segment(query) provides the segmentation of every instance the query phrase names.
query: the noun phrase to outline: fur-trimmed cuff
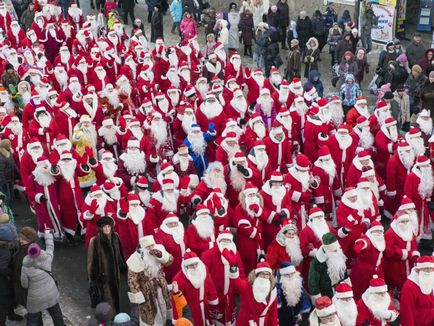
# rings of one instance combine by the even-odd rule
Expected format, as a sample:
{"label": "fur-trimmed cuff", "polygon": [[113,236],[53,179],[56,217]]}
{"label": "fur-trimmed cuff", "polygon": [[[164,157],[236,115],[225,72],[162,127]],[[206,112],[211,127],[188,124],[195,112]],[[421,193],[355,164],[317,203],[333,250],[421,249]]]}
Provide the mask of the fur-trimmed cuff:
{"label": "fur-trimmed cuff", "polygon": [[233,279],[234,280],[239,278],[239,270],[237,267],[235,272],[231,272],[231,267],[229,270],[229,279]]}
{"label": "fur-trimmed cuff", "polygon": [[257,233],[257,229],[255,228],[253,228],[253,230],[249,237],[252,239],[254,239]]}
{"label": "fur-trimmed cuff", "polygon": [[300,200],[302,193],[297,191],[293,191],[293,193],[291,197],[291,200],[295,202],[298,202]]}
{"label": "fur-trimmed cuff", "polygon": [[394,191],[387,191],[386,189],[386,194],[389,198],[390,197],[396,196],[397,192],[396,190]]}
{"label": "fur-trimmed cuff", "polygon": [[248,168],[245,169],[247,170],[249,174],[246,176],[243,177],[247,179],[248,179],[252,178],[253,174],[253,173],[252,169]]}
{"label": "fur-trimmed cuff", "polygon": [[338,234],[339,238],[346,238],[344,237],[348,236],[349,232],[346,228],[343,227],[338,230]]}
{"label": "fur-trimmed cuff", "polygon": [[39,193],[37,195],[36,193],[35,200],[36,202],[40,204],[41,203],[40,200],[43,195],[44,194]]}
{"label": "fur-trimmed cuff", "polygon": [[158,163],[159,159],[158,155],[156,156],[152,156],[152,154],[149,158],[149,161],[152,163]]}
{"label": "fur-trimmed cuff", "polygon": [[382,185],[378,188],[380,192],[385,191],[386,190],[386,186],[384,184]]}
{"label": "fur-trimmed cuff", "polygon": [[131,303],[136,304],[141,304],[145,302],[145,300],[144,296],[142,292],[132,293],[133,292],[128,292],[128,297]]}
{"label": "fur-trimmed cuff", "polygon": [[412,257],[416,256],[420,257],[421,255],[419,251],[417,250],[416,250],[412,252]]}
{"label": "fur-trimmed cuff", "polygon": [[401,260],[406,260],[408,257],[408,251],[405,249],[400,250],[402,251],[402,255]]}
{"label": "fur-trimmed cuff", "polygon": [[44,128],[39,128],[38,130],[38,134],[41,135],[45,134],[44,133]]}
{"label": "fur-trimmed cuff", "polygon": [[277,213],[273,211],[273,213],[272,211],[267,219],[267,223],[270,224],[271,224],[276,214]]}
{"label": "fur-trimmed cuff", "polygon": [[84,212],[83,215],[83,219],[86,220],[92,220],[94,216],[94,214],[91,214],[88,210]]}
{"label": "fur-trimmed cuff", "polygon": [[170,254],[166,251],[162,251],[162,256],[161,258],[157,258],[158,261],[163,265],[167,264],[167,263],[170,259]]}
{"label": "fur-trimmed cuff", "polygon": [[208,304],[211,305],[216,306],[214,305],[218,305],[219,301],[218,296],[216,299],[212,300],[208,300]]}
{"label": "fur-trimmed cuff", "polygon": [[319,197],[314,197],[314,200],[316,204],[324,204],[324,196],[317,196]]}
{"label": "fur-trimmed cuff", "polygon": [[388,151],[391,155],[393,152],[393,143],[389,143],[387,146]]}
{"label": "fur-trimmed cuff", "polygon": [[311,250],[308,255],[311,257],[315,257],[316,254],[318,250],[319,249],[315,248]]}

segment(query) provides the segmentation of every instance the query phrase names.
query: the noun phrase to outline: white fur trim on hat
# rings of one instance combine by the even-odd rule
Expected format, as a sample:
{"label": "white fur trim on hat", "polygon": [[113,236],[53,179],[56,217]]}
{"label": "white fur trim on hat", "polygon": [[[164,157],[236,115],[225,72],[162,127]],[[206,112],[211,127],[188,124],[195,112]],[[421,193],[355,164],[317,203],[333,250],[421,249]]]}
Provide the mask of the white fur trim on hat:
{"label": "white fur trim on hat", "polygon": [[430,262],[426,262],[422,263],[416,263],[416,268],[420,269],[425,268],[434,268],[434,263]]}
{"label": "white fur trim on hat", "polygon": [[353,291],[349,291],[345,292],[337,292],[335,293],[335,297],[339,299],[346,298],[351,298],[355,295],[353,295]]}
{"label": "white fur trim on hat", "polygon": [[145,236],[139,239],[139,243],[141,248],[145,248],[152,245],[155,245],[155,240],[153,236],[154,235],[147,235],[149,236]]}
{"label": "white fur trim on hat", "polygon": [[281,268],[279,271],[281,275],[286,275],[291,274],[296,272],[295,266],[293,265],[289,266],[288,266],[284,268]]}
{"label": "white fur trim on hat", "polygon": [[140,142],[137,140],[128,140],[127,145],[127,147],[140,147]]}
{"label": "white fur trim on hat", "polygon": [[335,306],[333,304],[323,309],[319,310],[317,308],[315,309],[316,313],[319,318],[324,318],[330,316],[334,314],[336,314],[337,311]]}
{"label": "white fur trim on hat", "polygon": [[338,250],[340,247],[339,243],[336,239],[336,241],[330,244],[326,245],[322,245],[324,249],[326,252],[330,252]]}
{"label": "white fur trim on hat", "polygon": [[388,289],[387,285],[383,285],[381,286],[374,287],[370,286],[369,288],[369,292],[372,293],[376,293],[387,292],[388,290]]}
{"label": "white fur trim on hat", "polygon": [[193,257],[188,259],[183,260],[183,266],[187,266],[201,262],[199,261],[201,260],[197,257]]}
{"label": "white fur trim on hat", "polygon": [[221,241],[222,240],[228,240],[233,241],[233,234],[231,233],[223,232],[225,233],[220,233],[217,238],[216,241],[217,242]]}
{"label": "white fur trim on hat", "polygon": [[272,269],[268,267],[259,267],[261,268],[256,268],[255,270],[255,274],[257,274],[263,272],[267,272],[271,274],[272,273]]}

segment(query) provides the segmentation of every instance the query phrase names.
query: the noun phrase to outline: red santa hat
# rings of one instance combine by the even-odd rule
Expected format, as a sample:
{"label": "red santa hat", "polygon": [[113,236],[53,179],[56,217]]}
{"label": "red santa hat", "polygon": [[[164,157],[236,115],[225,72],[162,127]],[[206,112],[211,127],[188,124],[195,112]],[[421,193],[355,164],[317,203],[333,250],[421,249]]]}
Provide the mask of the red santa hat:
{"label": "red santa hat", "polygon": [[79,81],[78,77],[74,76],[71,76],[69,79],[69,83],[78,82],[79,82]]}
{"label": "red santa hat", "polygon": [[337,313],[336,307],[333,304],[330,298],[325,296],[324,296],[317,298],[315,302],[315,310],[311,313],[317,316],[317,318],[326,318],[331,316]]}
{"label": "red santa hat", "polygon": [[253,147],[253,148],[258,149],[266,149],[265,143],[261,140],[259,139],[255,141]]}
{"label": "red santa hat", "polygon": [[419,167],[427,165],[430,165],[430,160],[424,155],[422,154],[418,156],[416,161],[415,166]]}
{"label": "red santa hat", "polygon": [[341,132],[349,133],[350,129],[349,125],[347,123],[344,123],[340,124],[337,130],[337,131],[343,133]]}
{"label": "red santa hat", "polygon": [[106,127],[107,126],[113,126],[114,124],[113,120],[111,119],[113,118],[107,117],[106,116],[102,122],[102,126]]}
{"label": "red santa hat", "polygon": [[50,86],[48,78],[44,76],[45,77],[40,78],[39,84],[46,87]]}
{"label": "red santa hat", "polygon": [[229,228],[222,230],[217,237],[216,241],[217,243],[222,240],[228,240],[233,241],[233,235]]}
{"label": "red santa hat", "polygon": [[208,207],[202,204],[200,204],[196,206],[196,216],[198,215],[207,214],[211,214],[211,213],[208,208]]}
{"label": "red santa hat", "polygon": [[391,117],[387,117],[385,120],[385,124],[384,122],[385,127],[389,127],[393,126],[397,124],[396,120]]}
{"label": "red santa hat", "polygon": [[213,52],[208,54],[208,59],[211,60],[218,58],[217,57],[217,55]]}
{"label": "red santa hat", "polygon": [[136,186],[139,188],[148,188],[148,182],[145,176],[141,176],[137,179],[136,184]]}
{"label": "red santa hat", "polygon": [[247,182],[244,187],[243,192],[244,195],[247,196],[251,194],[257,193],[258,191],[258,190],[251,182]]}
{"label": "red santa hat", "polygon": [[359,105],[360,104],[365,104],[366,106],[367,102],[367,101],[365,97],[361,96],[357,98],[356,101],[355,106]]}
{"label": "red santa hat", "polygon": [[283,105],[279,108],[278,113],[278,115],[285,114],[285,113],[289,113],[289,112],[288,108],[284,105]]}
{"label": "red santa hat", "polygon": [[260,68],[256,68],[253,72],[254,75],[263,75],[264,73],[262,69]]}
{"label": "red santa hat", "polygon": [[196,93],[195,88],[191,85],[187,85],[185,89],[183,94],[188,98],[193,96],[197,94]]}
{"label": "red santa hat", "polygon": [[102,161],[103,160],[108,159],[112,159],[113,157],[113,153],[108,150],[104,150],[104,151],[101,156]]}
{"label": "red santa hat", "polygon": [[164,99],[165,97],[164,93],[160,92],[157,92],[155,95],[155,99],[160,100]]}
{"label": "red santa hat", "polygon": [[164,224],[174,223],[177,222],[178,224],[179,220],[178,216],[172,212],[169,212],[166,217],[163,221]]}
{"label": "red santa hat", "polygon": [[254,123],[262,120],[262,118],[259,113],[256,112],[252,114],[250,119],[249,122],[250,125],[253,125]]}
{"label": "red santa hat", "polygon": [[206,97],[205,95],[205,100],[214,99],[216,99],[216,97],[214,93],[212,92],[207,92]]}
{"label": "red santa hat", "polygon": [[183,257],[183,266],[185,267],[190,265],[199,263],[200,261],[200,260],[196,253],[192,251],[188,248],[185,253]]}
{"label": "red santa hat", "polygon": [[309,162],[310,164],[308,157],[305,155],[300,153],[300,154],[297,155],[295,161],[295,165],[298,170],[304,171],[308,171],[309,169]]}
{"label": "red santa hat", "polygon": [[270,90],[267,88],[263,88],[260,92],[260,96],[268,94],[269,96],[270,94]]}
{"label": "red santa hat", "polygon": [[364,150],[360,151],[362,152],[359,152],[358,157],[359,161],[368,160],[366,159],[371,159],[371,157],[368,151]]}
{"label": "red santa hat", "polygon": [[279,69],[274,66],[270,69],[270,74],[279,73]]}
{"label": "red santa hat", "polygon": [[92,92],[93,94],[96,90],[94,85],[89,84],[85,86],[86,92],[87,92],[86,95],[92,95]]}
{"label": "red santa hat", "polygon": [[354,187],[347,187],[345,190],[345,194],[347,198],[349,198],[357,196],[358,192],[357,194],[357,189]]}
{"label": "red santa hat", "polygon": [[278,170],[274,171],[273,171],[270,178],[270,181],[275,182],[283,182],[283,177],[282,173]]}
{"label": "red santa hat", "polygon": [[401,139],[398,144],[398,148],[401,150],[407,150],[411,149],[411,147],[405,140]]}
{"label": "red santa hat", "polygon": [[322,147],[321,145],[318,151],[318,158],[322,158],[323,159],[327,158],[331,158],[331,154],[329,149],[328,146],[324,145]]}
{"label": "red santa hat", "polygon": [[84,115],[81,115],[79,122],[82,123],[87,122],[91,123],[92,121],[90,116],[86,114],[82,114]]}
{"label": "red santa hat", "polygon": [[69,139],[62,133],[59,133],[56,137],[54,141],[54,145],[57,146],[64,144],[69,143]]}
{"label": "red santa hat", "polygon": [[240,88],[236,88],[235,90],[234,88],[233,95],[235,98],[243,95],[243,93],[241,89]]}
{"label": "red santa hat", "polygon": [[263,260],[259,262],[258,262],[255,269],[255,273],[256,275],[262,272],[267,272],[271,274],[272,274],[272,270],[268,262],[267,262]]}
{"label": "red santa hat", "polygon": [[283,79],[280,85],[280,88],[289,88],[289,84],[287,80],[285,79]]}
{"label": "red santa hat", "polygon": [[405,220],[409,221],[410,219],[410,218],[409,214],[404,211],[396,211],[398,212],[394,215],[393,220],[394,220],[399,223],[400,222]]}
{"label": "red santa hat", "polygon": [[415,266],[417,269],[428,268],[434,268],[434,256],[421,256],[423,257],[419,257]]}
{"label": "red santa hat", "polygon": [[329,102],[324,98],[320,98],[317,102],[318,105],[320,109],[324,109],[329,107]]}
{"label": "red santa hat", "polygon": [[132,118],[132,120],[130,122],[129,126],[140,126],[140,120],[139,120],[136,118]]}
{"label": "red santa hat", "polygon": [[246,161],[246,158],[244,154],[240,151],[236,152],[233,158],[232,159],[232,160],[235,164],[240,163],[242,163]]}
{"label": "red santa hat", "polygon": [[302,83],[300,79],[296,77],[294,78],[293,78],[291,83],[292,87],[296,88],[301,87],[302,87]]}
{"label": "red santa hat", "polygon": [[226,78],[225,83],[227,85],[231,82],[236,82],[236,78],[232,75],[228,75]]}
{"label": "red santa hat", "polygon": [[162,190],[170,190],[175,188],[174,184],[174,180],[169,178],[165,178],[167,179],[164,179],[162,184],[161,186]]}
{"label": "red santa hat", "polygon": [[335,297],[339,299],[352,298],[353,298],[353,293],[351,285],[345,282],[340,282],[336,287]]}
{"label": "red santa hat", "polygon": [[378,103],[377,101],[376,108],[377,110],[381,110],[385,108],[389,108],[390,107],[388,103],[384,101],[379,101]]}
{"label": "red santa hat", "polygon": [[102,195],[103,193],[103,192],[100,187],[101,186],[95,185],[93,185],[90,189],[90,194],[92,197],[98,195]]}
{"label": "red santa hat", "polygon": [[44,162],[48,162],[48,158],[44,155],[41,156],[37,158],[37,163],[38,165]]}
{"label": "red santa hat", "polygon": [[356,123],[358,127],[362,128],[363,127],[369,126],[369,122],[367,118],[365,117],[367,116],[362,115],[360,116],[356,119]]}
{"label": "red santa hat", "polygon": [[418,128],[414,127],[411,127],[409,131],[406,135],[406,137],[412,138],[416,138],[421,136],[421,132]]}
{"label": "red santa hat", "polygon": [[313,205],[313,206],[309,211],[309,219],[311,219],[317,217],[325,217],[325,215],[322,209],[315,205]]}
{"label": "red santa hat", "polygon": [[60,160],[72,160],[73,157],[71,151],[67,150],[66,150],[62,151],[62,152],[60,156]]}
{"label": "red santa hat", "polygon": [[311,109],[310,109],[308,114],[316,116],[316,114],[317,116],[319,112],[319,108],[318,107],[313,105],[315,103],[312,103],[312,105]]}
{"label": "red santa hat", "polygon": [[369,180],[365,177],[360,177],[358,181],[357,187],[360,188],[370,188],[370,184]]}
{"label": "red santa hat", "polygon": [[130,204],[140,204],[140,197],[135,193],[129,193],[127,198],[128,198],[129,205]]}
{"label": "red santa hat", "polygon": [[373,276],[369,283],[369,287],[368,289],[370,293],[378,293],[387,292],[388,290],[388,288],[384,280],[377,275],[373,275]]}
{"label": "red santa hat", "polygon": [[110,180],[106,180],[103,184],[102,186],[102,190],[107,193],[109,194],[113,192],[118,189],[115,184],[115,183]]}
{"label": "red santa hat", "polygon": [[383,226],[379,221],[374,220],[371,224],[371,226],[369,230],[372,231],[384,231],[384,227]]}
{"label": "red santa hat", "polygon": [[164,174],[168,173],[169,172],[174,170],[174,167],[168,162],[166,161],[165,160],[161,166],[160,172]]}
{"label": "red santa hat", "polygon": [[405,195],[404,195],[401,201],[401,203],[398,210],[403,210],[414,209],[416,208],[414,202],[409,198]]}
{"label": "red santa hat", "polygon": [[419,117],[430,117],[430,112],[428,110],[424,109],[423,108],[419,114]]}
{"label": "red santa hat", "polygon": [[216,42],[215,44],[215,48],[216,50],[219,49],[223,48],[225,46],[220,42]]}
{"label": "red santa hat", "polygon": [[153,235],[148,235],[139,239],[139,243],[141,248],[146,248],[148,247],[156,244]]}
{"label": "red santa hat", "polygon": [[233,131],[229,131],[231,132],[228,132],[225,138],[225,141],[237,141],[237,134]]}

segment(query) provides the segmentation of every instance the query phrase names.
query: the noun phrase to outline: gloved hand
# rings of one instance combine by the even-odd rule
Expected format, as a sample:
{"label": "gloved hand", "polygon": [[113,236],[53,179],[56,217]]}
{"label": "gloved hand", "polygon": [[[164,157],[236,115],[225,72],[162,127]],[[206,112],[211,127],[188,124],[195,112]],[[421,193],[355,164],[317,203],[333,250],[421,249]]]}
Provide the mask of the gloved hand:
{"label": "gloved hand", "polygon": [[89,163],[92,165],[95,165],[97,162],[95,158],[94,152],[92,148],[88,146],[86,146],[85,149],[86,154],[87,154],[89,159]]}
{"label": "gloved hand", "polygon": [[247,176],[246,177],[249,175],[249,171],[243,166],[241,164],[237,164],[236,167],[239,172],[243,174],[243,176]]}
{"label": "gloved hand", "polygon": [[236,263],[236,254],[232,251],[225,248],[222,252],[222,256],[227,260],[230,266],[234,266]]}
{"label": "gloved hand", "polygon": [[122,132],[125,131],[126,127],[126,121],[125,119],[121,117],[119,120],[119,126]]}
{"label": "gloved hand", "polygon": [[87,165],[89,160],[88,161],[88,156],[86,152],[84,153],[83,154],[81,158],[80,164],[84,166]]}
{"label": "gloved hand", "polygon": [[221,207],[217,209],[217,212],[221,217],[224,213],[225,215],[225,208],[223,207]]}
{"label": "gloved hand", "polygon": [[245,125],[246,124],[246,120],[243,118],[241,118],[239,122],[241,126],[242,125]]}
{"label": "gloved hand", "polygon": [[215,131],[215,123],[211,122],[211,124],[210,122],[208,126],[208,130],[210,133],[214,133]]}
{"label": "gloved hand", "polygon": [[44,202],[48,201],[47,200],[47,197],[46,199],[45,195],[42,195],[39,200],[41,203]]}
{"label": "gloved hand", "polygon": [[201,200],[202,201],[200,197],[195,197],[193,201],[193,203],[196,207],[200,202],[201,204]]}
{"label": "gloved hand", "polygon": [[251,204],[249,207],[249,209],[253,211],[253,212],[257,214],[259,212],[260,208],[258,204]]}
{"label": "gloved hand", "polygon": [[129,210],[129,204],[127,200],[123,199],[121,199],[120,201],[119,199],[120,209],[120,213],[125,216],[128,214]]}
{"label": "gloved hand", "polygon": [[95,215],[96,211],[98,208],[98,204],[96,200],[92,200],[92,201],[88,210],[90,214]]}
{"label": "gloved hand", "polygon": [[44,133],[50,132],[53,130],[49,127],[44,127],[43,130],[44,128]]}
{"label": "gloved hand", "polygon": [[156,249],[152,249],[149,251],[149,255],[150,254],[157,257],[157,258],[161,258],[162,256],[162,252],[160,250]]}

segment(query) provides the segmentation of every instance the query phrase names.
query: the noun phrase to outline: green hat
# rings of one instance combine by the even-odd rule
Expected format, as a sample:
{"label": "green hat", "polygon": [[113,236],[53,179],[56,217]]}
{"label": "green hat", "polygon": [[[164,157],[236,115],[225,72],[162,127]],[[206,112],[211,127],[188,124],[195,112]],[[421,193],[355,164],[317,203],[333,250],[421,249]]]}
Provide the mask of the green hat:
{"label": "green hat", "polygon": [[323,235],[322,238],[323,247],[326,252],[329,252],[337,250],[340,246],[337,240],[337,236],[331,233],[327,233]]}

